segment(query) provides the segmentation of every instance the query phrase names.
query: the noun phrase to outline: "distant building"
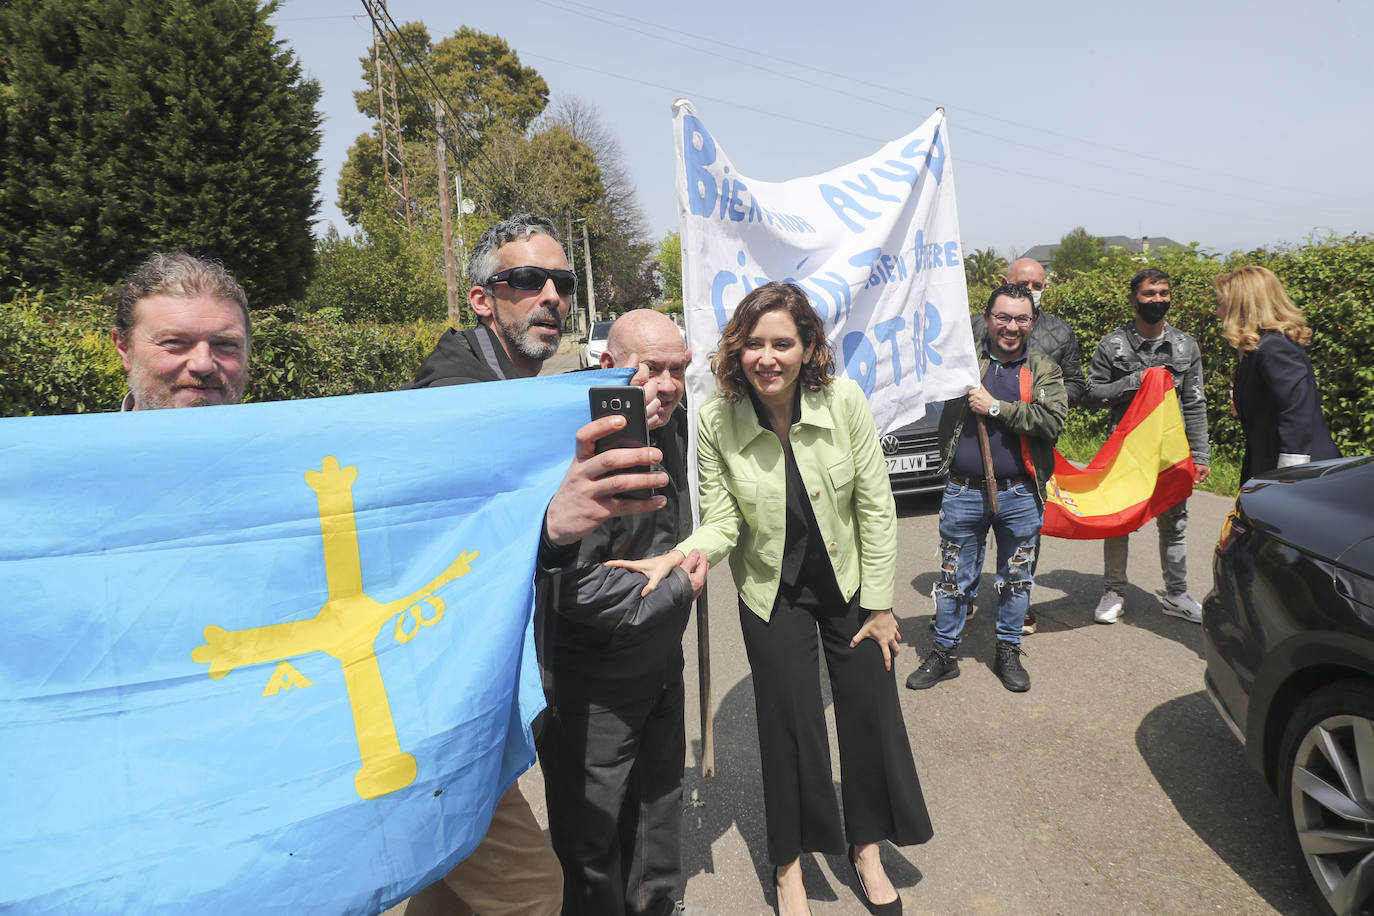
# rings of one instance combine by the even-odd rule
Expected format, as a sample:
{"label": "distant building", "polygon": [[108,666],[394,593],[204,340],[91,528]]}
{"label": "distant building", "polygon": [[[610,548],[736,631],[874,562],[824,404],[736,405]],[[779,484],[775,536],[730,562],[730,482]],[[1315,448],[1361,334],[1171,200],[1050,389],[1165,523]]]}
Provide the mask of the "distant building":
{"label": "distant building", "polygon": [[[1167,237],[1131,237],[1117,235],[1101,237],[1105,248],[1120,247],[1135,255],[1144,254],[1153,249],[1172,247],[1180,248],[1186,246]],[[1021,257],[1033,259],[1040,263],[1045,270],[1049,271],[1051,254],[1059,247],[1058,243],[1036,245],[1024,252]]]}

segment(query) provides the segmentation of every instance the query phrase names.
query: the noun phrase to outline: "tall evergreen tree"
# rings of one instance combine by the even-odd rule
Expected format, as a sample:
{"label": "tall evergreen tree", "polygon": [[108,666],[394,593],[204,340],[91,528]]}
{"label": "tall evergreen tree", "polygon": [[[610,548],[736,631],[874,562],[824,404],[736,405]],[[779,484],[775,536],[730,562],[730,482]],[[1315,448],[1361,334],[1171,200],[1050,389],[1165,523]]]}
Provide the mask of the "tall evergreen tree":
{"label": "tall evergreen tree", "polygon": [[310,224],[318,204],[319,88],[303,76],[295,55],[276,40],[267,20],[277,4],[241,0],[8,0],[0,5],[0,235],[0,297],[24,282],[38,287],[87,288],[114,282],[152,250],[181,249],[220,260],[242,281],[255,305],[273,305],[303,294],[314,258]]}

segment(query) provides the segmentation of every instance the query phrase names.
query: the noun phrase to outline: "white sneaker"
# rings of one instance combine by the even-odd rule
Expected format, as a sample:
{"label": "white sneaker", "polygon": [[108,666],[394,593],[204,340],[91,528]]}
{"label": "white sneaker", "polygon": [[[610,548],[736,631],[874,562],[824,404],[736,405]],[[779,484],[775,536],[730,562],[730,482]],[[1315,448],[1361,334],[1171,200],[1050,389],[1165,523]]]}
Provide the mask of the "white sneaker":
{"label": "white sneaker", "polygon": [[1124,612],[1124,599],[1115,591],[1109,590],[1104,593],[1094,612],[1094,620],[1100,624],[1114,624]]}
{"label": "white sneaker", "polygon": [[1185,592],[1178,595],[1160,595],[1160,600],[1163,611],[1166,615],[1178,617],[1196,623],[1201,623],[1203,609],[1201,605],[1190,593]]}

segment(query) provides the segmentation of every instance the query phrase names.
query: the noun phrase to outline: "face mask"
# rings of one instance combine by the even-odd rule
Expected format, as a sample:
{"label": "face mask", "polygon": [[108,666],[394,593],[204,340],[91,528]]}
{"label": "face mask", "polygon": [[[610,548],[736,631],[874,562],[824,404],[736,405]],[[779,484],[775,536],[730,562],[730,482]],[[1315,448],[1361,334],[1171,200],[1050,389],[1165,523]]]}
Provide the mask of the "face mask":
{"label": "face mask", "polygon": [[1034,307],[1037,309],[1039,308],[1043,291],[1031,289],[1031,295]]}
{"label": "face mask", "polygon": [[1170,302],[1149,302],[1147,303],[1139,303],[1136,307],[1136,312],[1146,324],[1156,324],[1164,318],[1170,307]]}

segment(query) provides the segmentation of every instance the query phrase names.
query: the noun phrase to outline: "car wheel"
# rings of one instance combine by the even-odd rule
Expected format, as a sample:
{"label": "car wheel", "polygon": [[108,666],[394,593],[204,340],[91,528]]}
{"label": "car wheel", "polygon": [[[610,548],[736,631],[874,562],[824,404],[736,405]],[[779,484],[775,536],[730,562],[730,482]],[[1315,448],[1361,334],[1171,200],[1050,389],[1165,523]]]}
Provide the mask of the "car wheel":
{"label": "car wheel", "polygon": [[1326,686],[1305,700],[1290,718],[1281,749],[1285,815],[1301,848],[1313,889],[1330,910],[1340,915],[1374,912],[1374,684],[1356,679]]}

